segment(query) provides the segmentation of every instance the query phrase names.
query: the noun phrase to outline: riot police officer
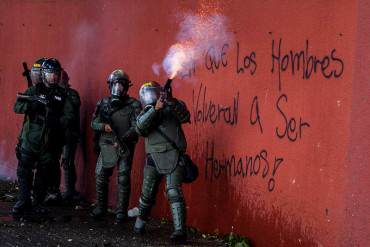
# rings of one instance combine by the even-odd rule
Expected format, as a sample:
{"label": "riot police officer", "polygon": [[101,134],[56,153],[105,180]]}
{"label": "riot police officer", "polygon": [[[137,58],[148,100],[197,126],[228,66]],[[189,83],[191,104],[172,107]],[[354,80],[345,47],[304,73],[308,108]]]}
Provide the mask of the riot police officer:
{"label": "riot police officer", "polygon": [[[49,175],[54,178],[51,179],[52,183],[48,185],[48,194],[45,199],[45,203],[49,205],[57,205],[63,201],[65,205],[69,205],[73,202],[73,198],[75,194],[76,173],[74,160],[79,139],[80,131],[80,107],[81,103],[79,94],[76,90],[72,89],[69,83],[69,77],[66,71],[62,68],[59,86],[65,90],[66,97],[69,99],[72,104],[73,108],[74,120],[69,127],[64,132],[64,145],[62,150],[61,159],[62,161],[61,166],[64,171],[64,177],[65,191],[62,197],[60,192],[61,174],[59,166],[54,166],[54,172]],[[55,163],[59,164],[59,156]]]}
{"label": "riot police officer", "polygon": [[110,74],[107,81],[110,91],[110,96],[98,101],[96,109],[91,126],[98,136],[96,140],[100,149],[100,151],[96,166],[96,187],[97,199],[95,209],[92,211],[91,216],[98,219],[105,215],[107,210],[108,190],[109,178],[112,174],[114,166],[117,165],[118,175],[118,197],[116,209],[116,220],[119,224],[126,219],[130,193],[130,178],[131,168],[135,147],[138,140],[138,136],[135,129],[136,118],[141,110],[141,105],[139,101],[131,97],[127,94],[130,86],[132,85],[127,74],[122,69],[117,69]]}
{"label": "riot police officer", "polygon": [[[18,94],[14,109],[16,113],[26,115],[21,136],[21,143],[19,151],[17,174],[20,192],[17,201],[12,210],[12,214],[16,217],[32,211],[33,207],[31,200],[32,187],[36,209],[43,202],[46,192],[49,177],[48,175],[55,165],[56,157],[60,154],[61,144],[59,141],[64,129],[68,128],[73,119],[72,105],[66,97],[63,89],[58,86],[61,68],[59,61],[51,58],[44,61],[41,67],[41,73],[42,83],[39,83],[27,89],[24,94]],[[33,186],[32,181],[33,173],[33,169],[36,169],[35,181]]]}
{"label": "riot police officer", "polygon": [[161,94],[161,87],[157,82],[151,81],[143,84],[139,91],[141,102],[145,106],[142,112],[138,115],[136,129],[139,134],[145,137],[145,147],[147,155],[146,163],[144,169],[144,177],[141,194],[139,202],[139,215],[136,220],[134,230],[137,233],[142,233],[154,202],[156,194],[161,178],[165,176],[166,182],[166,192],[173,218],[174,231],[171,236],[171,240],[178,243],[182,243],[186,242],[185,203],[181,187],[185,170],[183,165],[179,160],[179,156],[186,152],[186,140],[181,125],[190,121],[190,114],[184,102],[176,99],[169,94]]}
{"label": "riot police officer", "polygon": [[[36,84],[42,83],[41,71],[41,67],[42,63],[48,58],[41,58],[37,60],[36,60],[33,65],[30,72],[30,77],[32,82],[32,86],[36,86]],[[22,128],[18,137],[18,142],[16,146],[16,156],[19,157],[20,155],[21,139],[23,128]],[[24,123],[26,120],[26,115],[24,118]]]}
{"label": "riot police officer", "polygon": [[74,116],[74,121],[71,125],[71,127],[66,130],[65,135],[65,144],[63,148],[62,159],[62,167],[64,171],[64,177],[65,191],[63,194],[63,200],[66,202],[71,202],[76,192],[75,188],[76,178],[75,157],[77,146],[79,140],[80,134],[80,107],[81,103],[79,93],[74,89],[73,89],[69,83],[69,77],[66,71],[62,69],[60,84],[66,91],[67,98],[71,100],[73,107],[75,118]]}

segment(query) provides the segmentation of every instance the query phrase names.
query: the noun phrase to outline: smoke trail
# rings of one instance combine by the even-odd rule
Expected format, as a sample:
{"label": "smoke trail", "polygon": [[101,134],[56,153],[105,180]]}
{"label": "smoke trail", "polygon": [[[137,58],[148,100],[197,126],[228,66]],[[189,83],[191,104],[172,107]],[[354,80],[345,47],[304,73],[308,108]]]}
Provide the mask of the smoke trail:
{"label": "smoke trail", "polygon": [[[169,78],[172,78],[178,75],[184,74],[194,66],[200,63],[202,57],[209,48],[214,47],[213,51],[219,50],[223,44],[232,42],[232,33],[227,30],[227,21],[225,16],[218,14],[214,14],[207,16],[202,15],[186,14],[180,24],[180,30],[176,37],[177,43],[176,43],[170,47],[162,63],[163,68]],[[153,72],[156,73],[159,69],[153,65]]]}

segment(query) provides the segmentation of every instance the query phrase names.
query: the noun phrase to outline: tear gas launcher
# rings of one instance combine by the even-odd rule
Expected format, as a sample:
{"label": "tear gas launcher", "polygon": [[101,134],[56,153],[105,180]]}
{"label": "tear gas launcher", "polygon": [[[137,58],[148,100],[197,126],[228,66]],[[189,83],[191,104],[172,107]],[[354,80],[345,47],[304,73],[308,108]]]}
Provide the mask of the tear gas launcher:
{"label": "tear gas launcher", "polygon": [[26,77],[28,87],[31,87],[32,86],[32,82],[30,74],[30,70],[29,70],[26,62],[23,62],[22,65],[24,70],[22,74],[22,76]]}

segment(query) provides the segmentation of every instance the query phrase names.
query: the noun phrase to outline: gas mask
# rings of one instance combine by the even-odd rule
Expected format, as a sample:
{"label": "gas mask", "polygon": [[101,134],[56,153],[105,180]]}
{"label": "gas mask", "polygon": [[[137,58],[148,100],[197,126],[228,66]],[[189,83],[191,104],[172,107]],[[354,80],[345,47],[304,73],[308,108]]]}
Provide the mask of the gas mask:
{"label": "gas mask", "polygon": [[121,83],[115,82],[116,83],[112,83],[111,89],[110,87],[111,94],[113,97],[117,97],[117,98],[125,96],[127,94],[127,90]]}

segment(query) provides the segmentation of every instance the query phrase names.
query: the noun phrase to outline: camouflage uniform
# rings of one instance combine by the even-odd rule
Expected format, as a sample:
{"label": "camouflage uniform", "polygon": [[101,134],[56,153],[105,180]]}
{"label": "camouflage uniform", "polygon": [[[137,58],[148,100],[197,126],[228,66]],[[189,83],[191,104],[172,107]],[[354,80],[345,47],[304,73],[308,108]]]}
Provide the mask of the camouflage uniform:
{"label": "camouflage uniform", "polygon": [[80,134],[80,106],[81,104],[80,97],[77,91],[71,88],[67,88],[67,96],[71,101],[73,105],[74,113],[75,116],[74,121],[71,126],[71,128],[67,129],[65,135],[65,144],[63,148],[62,159],[62,165],[64,172],[64,177],[65,191],[64,195],[63,195],[65,199],[72,199],[75,193],[76,174],[75,161],[75,157],[77,146],[79,140]]}
{"label": "camouflage uniform", "polygon": [[[109,178],[112,174],[114,166],[117,165],[118,173],[118,197],[116,211],[117,221],[121,221],[126,218],[129,201],[130,191],[130,179],[131,167],[135,148],[138,138],[135,128],[136,118],[141,110],[141,103],[135,99],[125,95],[123,98],[118,99],[114,97],[107,97],[98,102],[91,126],[96,131],[99,136],[97,139],[99,145],[100,151],[96,166],[96,186],[97,198],[96,207],[92,213],[92,216],[97,217],[103,216],[106,212],[107,208]],[[104,132],[106,123],[112,127],[113,132]]]}
{"label": "camouflage uniform", "polygon": [[[146,164],[144,170],[144,176],[141,195],[139,202],[139,216],[135,225],[135,232],[141,232],[150,213],[151,208],[155,201],[155,197],[162,177],[166,178],[166,192],[173,218],[174,227],[175,231],[171,238],[175,235],[179,234],[186,237],[185,203],[181,187],[184,174],[184,168],[179,160],[179,156],[186,151],[186,140],[181,125],[190,121],[190,114],[184,102],[171,97],[161,110],[155,110],[154,106],[147,105],[137,118],[137,132],[141,135],[145,137],[145,147],[147,155]],[[158,130],[158,129],[164,133],[170,140],[176,144],[176,149]]]}
{"label": "camouflage uniform", "polygon": [[40,83],[27,89],[24,93],[29,96],[38,96],[42,95],[50,101],[46,106],[36,100],[31,101],[22,99],[17,99],[14,107],[14,111],[19,114],[25,114],[26,118],[23,125],[18,153],[18,157],[19,161],[17,171],[18,181],[20,189],[18,200],[12,211],[13,214],[23,213],[25,211],[31,209],[31,195],[33,180],[33,169],[37,169],[34,187],[34,197],[36,204],[40,204],[44,199],[46,193],[47,185],[51,183],[50,178],[48,175],[55,165],[55,161],[60,153],[62,143],[57,141],[63,139],[63,129],[66,129],[74,119],[72,103],[65,97],[64,90],[57,86],[47,88],[44,84]]}

